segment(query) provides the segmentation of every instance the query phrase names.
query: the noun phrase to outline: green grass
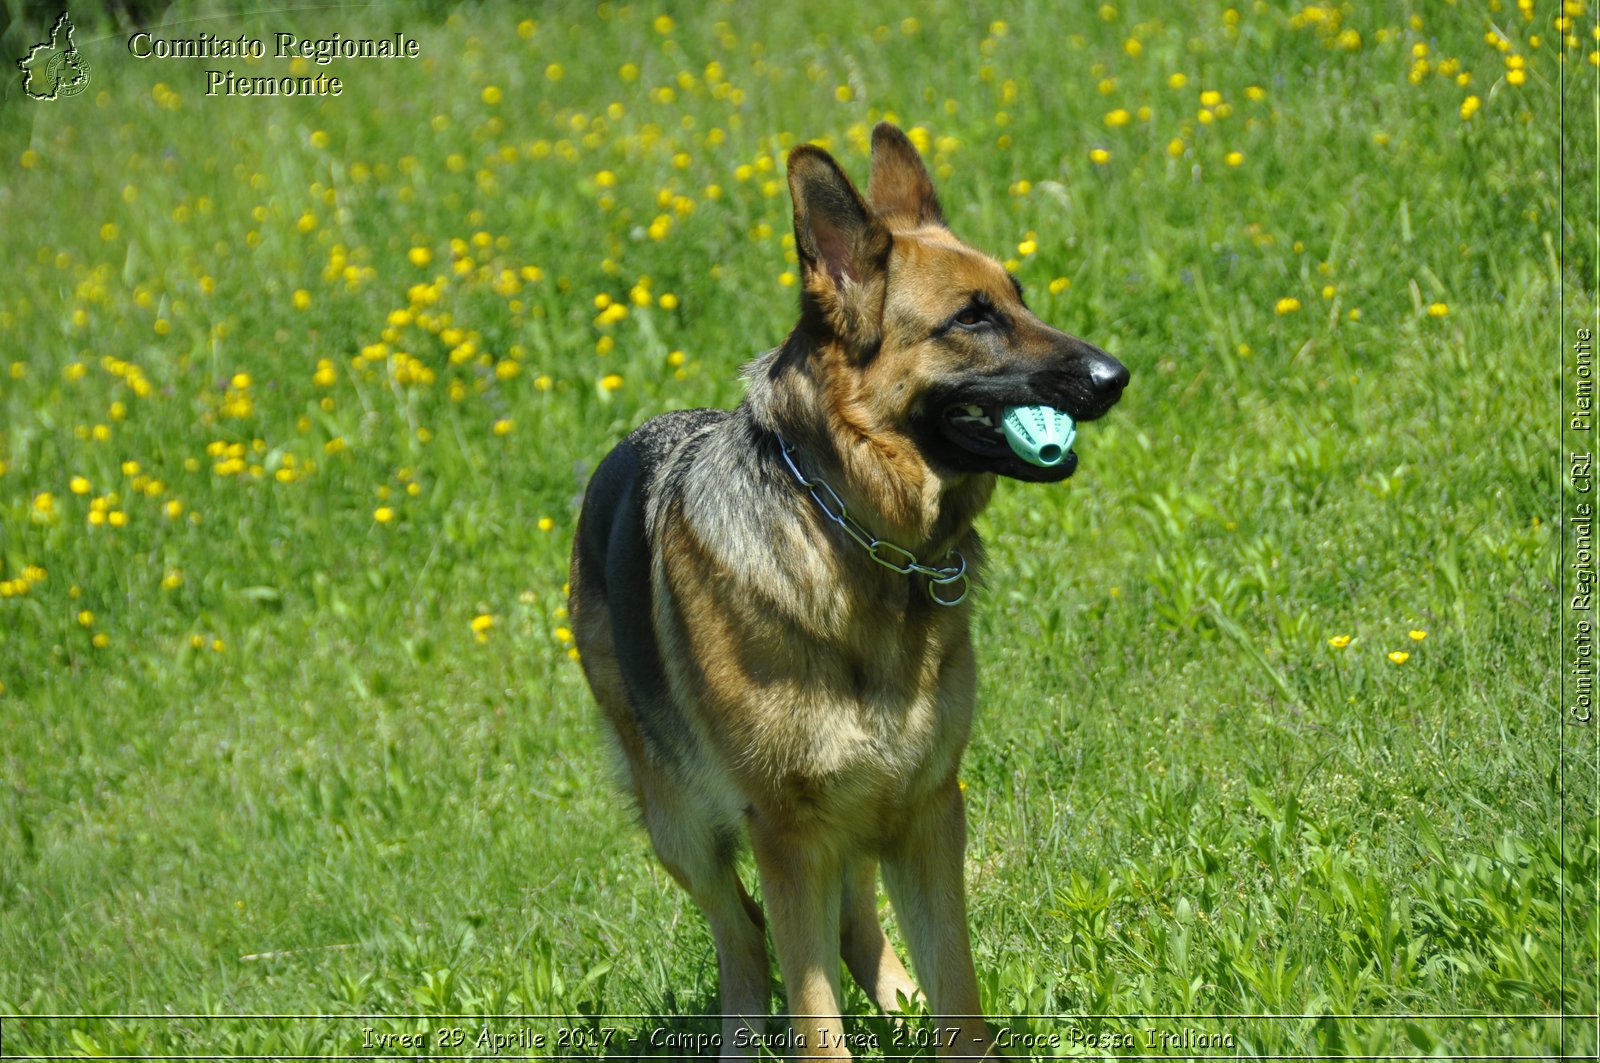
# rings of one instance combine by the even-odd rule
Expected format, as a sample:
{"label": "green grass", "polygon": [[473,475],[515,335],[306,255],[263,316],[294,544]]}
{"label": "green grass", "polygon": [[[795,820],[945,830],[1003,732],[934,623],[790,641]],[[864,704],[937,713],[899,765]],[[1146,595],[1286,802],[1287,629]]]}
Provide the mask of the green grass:
{"label": "green grass", "polygon": [[[931,0],[881,25],[833,2],[676,11],[668,28],[649,5],[549,6],[532,26],[504,6],[235,16],[181,6],[161,34],[415,35],[421,60],[339,62],[340,99],[205,99],[203,62],[132,60],[117,32],[73,11],[94,83],[69,101],[11,101],[0,121],[4,357],[0,369],[0,1005],[6,1055],[360,1053],[363,1030],[465,1032],[539,1030],[559,1055],[653,1053],[622,1038],[601,1049],[571,1030],[708,1032],[717,968],[703,920],[655,862],[608,774],[610,758],[562,625],[566,557],[584,474],[631,427],[666,408],[737,403],[739,364],[782,339],[795,316],[783,148],[821,137],[861,181],[870,122],[892,114],[922,142],[957,234],[1014,262],[1040,316],[1116,353],[1134,373],[1122,405],[1080,435],[1081,472],[1059,488],[1006,484],[981,523],[992,557],[977,613],[981,713],[966,764],[971,910],[984,1001],[1003,1029],[1063,1037],[1062,1054],[1211,1051],[1103,1046],[1135,1030],[1227,1032],[1243,1054],[1593,1054],[1596,992],[1594,733],[1559,725],[1559,255],[1567,254],[1569,315],[1593,307],[1593,128],[1569,131],[1566,214],[1560,210],[1556,5],[1397,5],[1336,16],[1210,3],[1180,24],[1167,5],[1022,3],[993,11]],[[1588,14],[1567,71],[1573,111],[1593,100]],[[890,1046],[896,1031],[851,989],[852,1031]],[[56,1014],[205,1014],[195,1019],[28,1018]],[[408,1018],[242,1020],[241,1012]],[[592,1016],[573,1021],[450,1018],[515,1013]],[[630,313],[598,325],[602,293]],[[240,73],[287,74],[271,59]]]}

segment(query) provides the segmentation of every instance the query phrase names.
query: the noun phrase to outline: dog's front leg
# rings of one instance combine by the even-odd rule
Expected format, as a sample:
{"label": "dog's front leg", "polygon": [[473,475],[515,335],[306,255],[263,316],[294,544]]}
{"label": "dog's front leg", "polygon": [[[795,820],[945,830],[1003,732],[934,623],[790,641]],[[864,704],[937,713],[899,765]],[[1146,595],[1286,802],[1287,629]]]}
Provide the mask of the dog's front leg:
{"label": "dog's front leg", "polygon": [[956,780],[953,776],[913,812],[910,828],[893,851],[883,854],[884,881],[908,944],[914,969],[928,999],[937,1028],[939,1057],[957,1059],[992,1058],[992,1039],[982,1015],[966,917],[963,861],[966,836],[963,800]]}
{"label": "dog's front leg", "polygon": [[751,816],[750,837],[760,876],[763,899],[785,985],[791,1023],[796,1039],[796,1060],[849,1059],[840,1013],[840,953],[841,862],[839,856],[802,830],[785,829],[758,815]]}

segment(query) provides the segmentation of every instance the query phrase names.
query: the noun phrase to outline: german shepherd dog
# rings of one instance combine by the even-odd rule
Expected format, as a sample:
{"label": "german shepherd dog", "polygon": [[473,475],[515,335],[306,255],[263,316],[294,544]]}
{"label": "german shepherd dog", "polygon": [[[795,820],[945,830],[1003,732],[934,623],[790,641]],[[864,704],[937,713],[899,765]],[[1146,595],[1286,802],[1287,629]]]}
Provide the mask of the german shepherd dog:
{"label": "german shepherd dog", "polygon": [[[723,1058],[750,1058],[776,1042],[805,1059],[850,1057],[840,1016],[840,962],[886,1011],[919,993],[880,925],[876,889],[879,866],[936,1025],[930,1037],[942,1057],[985,1057],[995,1050],[981,1011],[966,919],[963,874],[966,820],[956,772],[968,738],[976,685],[966,586],[978,583],[983,552],[973,524],[1001,476],[1046,483],[1072,475],[1077,455],[1044,469],[1015,457],[997,427],[1007,405],[1051,405],[1080,422],[1102,417],[1120,397],[1129,372],[1106,352],[1040,322],[1005,268],[951,235],[919,153],[899,129],[882,123],[873,132],[869,193],[865,200],[829,153],[807,144],[791,150],[787,163],[803,289],[799,321],[782,345],[746,367],[747,396],[735,410],[687,410],[654,417],[623,440],[596,468],[582,507],[570,573],[571,618],[587,679],[620,744],[629,782],[658,856],[707,917],[718,954]],[[769,998],[768,919],[788,1000],[790,1033],[764,1041]],[[735,854],[748,835],[768,917],[736,874]]]}

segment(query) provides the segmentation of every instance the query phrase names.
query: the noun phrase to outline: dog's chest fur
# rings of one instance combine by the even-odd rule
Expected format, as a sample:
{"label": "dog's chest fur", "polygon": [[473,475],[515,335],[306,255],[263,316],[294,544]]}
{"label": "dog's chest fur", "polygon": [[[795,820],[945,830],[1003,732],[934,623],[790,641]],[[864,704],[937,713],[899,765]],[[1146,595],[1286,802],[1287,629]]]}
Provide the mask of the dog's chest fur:
{"label": "dog's chest fur", "polygon": [[[653,556],[652,594],[671,699],[717,756],[702,767],[758,806],[776,806],[869,835],[893,829],[894,812],[950,778],[967,739],[975,680],[965,606],[949,609],[932,604],[921,581],[881,568],[819,516],[810,497],[772,461],[760,461],[743,410],[678,444],[661,468],[647,520]],[[870,822],[849,823],[865,808],[879,810]],[[760,499],[758,504],[729,507],[726,498]]]}

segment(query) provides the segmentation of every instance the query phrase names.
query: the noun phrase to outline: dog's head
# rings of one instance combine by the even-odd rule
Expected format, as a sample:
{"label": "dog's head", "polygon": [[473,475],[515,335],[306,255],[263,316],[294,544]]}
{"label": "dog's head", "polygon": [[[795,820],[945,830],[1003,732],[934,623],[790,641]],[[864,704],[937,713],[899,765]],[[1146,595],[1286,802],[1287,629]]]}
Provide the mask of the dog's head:
{"label": "dog's head", "polygon": [[824,385],[841,417],[865,437],[901,439],[937,476],[988,473],[1050,483],[1070,476],[1078,465],[1075,453],[1049,469],[1029,464],[1014,454],[1000,430],[1000,412],[1007,406],[1052,406],[1081,422],[1101,417],[1116,403],[1129,379],[1127,368],[1102,350],[1045,324],[1025,304],[1020,284],[999,262],[957,240],[946,225],[933,185],[915,147],[898,128],[883,122],[874,129],[869,194],[864,200],[831,155],[815,146],[801,144],[788,155],[788,177],[795,208],[795,237],[804,286],[799,331],[810,350],[827,353]]}

